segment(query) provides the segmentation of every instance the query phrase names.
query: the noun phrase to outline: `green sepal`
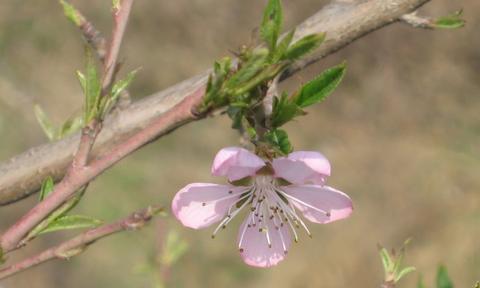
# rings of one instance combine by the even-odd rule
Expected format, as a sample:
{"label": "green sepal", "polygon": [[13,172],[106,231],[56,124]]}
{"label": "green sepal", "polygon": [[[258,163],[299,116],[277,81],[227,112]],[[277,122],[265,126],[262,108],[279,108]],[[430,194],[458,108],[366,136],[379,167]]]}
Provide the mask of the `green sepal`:
{"label": "green sepal", "polygon": [[290,121],[295,117],[300,115],[304,115],[305,113],[298,105],[290,100],[287,93],[283,92],[279,99],[277,96],[273,98],[272,112],[271,117],[271,126],[275,128],[281,126]]}
{"label": "green sepal", "polygon": [[448,274],[447,268],[445,266],[441,265],[440,265],[437,270],[436,283],[437,288],[452,288],[454,287],[453,283]]}
{"label": "green sepal", "polygon": [[271,144],[274,149],[280,152],[284,155],[288,154],[293,151],[293,148],[288,138],[288,135],[284,130],[280,129],[276,129],[274,130],[268,131],[264,136],[267,141]]}
{"label": "green sepal", "polygon": [[40,125],[43,131],[47,137],[50,141],[56,140],[57,136],[57,130],[52,122],[41,107],[39,105],[35,105],[34,108],[34,113],[36,117],[37,121]]}
{"label": "green sepal", "polygon": [[293,100],[299,107],[303,108],[319,102],[323,100],[328,96],[334,91],[341,81],[345,73],[346,69],[346,64],[344,63],[328,69],[323,72],[313,80],[304,85],[301,89],[297,94],[293,96]]}
{"label": "green sepal", "polygon": [[283,14],[281,5],[280,0],[269,0],[264,12],[263,18],[260,29],[260,33],[262,38],[266,43],[269,49],[272,54],[274,53],[277,42],[282,25],[283,21]]}
{"label": "green sepal", "polygon": [[66,230],[78,229],[93,228],[100,226],[103,222],[97,219],[92,218],[87,216],[79,215],[66,215],[57,218],[49,224],[46,228],[41,231],[38,235],[59,231]]}
{"label": "green sepal", "polygon": [[53,192],[54,188],[54,181],[52,177],[50,176],[43,181],[40,190],[39,197],[39,201],[43,201],[47,196]]}
{"label": "green sepal", "polygon": [[306,36],[302,38],[298,41],[292,44],[283,54],[280,59],[283,60],[288,60],[293,61],[298,59],[311,52],[316,48],[324,41],[326,34],[324,33],[319,33],[317,34],[311,34]]}
{"label": "green sepal", "polygon": [[435,28],[446,29],[455,29],[459,28],[464,27],[466,22],[465,20],[460,17],[463,13],[462,9],[449,15],[442,17],[436,19],[433,24]]}

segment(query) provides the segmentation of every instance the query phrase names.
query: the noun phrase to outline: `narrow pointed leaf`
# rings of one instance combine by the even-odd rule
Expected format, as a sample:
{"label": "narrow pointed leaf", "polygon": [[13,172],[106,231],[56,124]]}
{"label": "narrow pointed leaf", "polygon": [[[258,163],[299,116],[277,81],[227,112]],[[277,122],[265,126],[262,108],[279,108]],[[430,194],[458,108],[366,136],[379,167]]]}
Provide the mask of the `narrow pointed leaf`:
{"label": "narrow pointed leaf", "polygon": [[263,19],[260,30],[262,38],[267,44],[271,53],[273,53],[275,49],[281,28],[283,21],[283,14],[281,5],[280,0],[269,0],[269,1],[264,11]]}
{"label": "narrow pointed leaf", "polygon": [[34,107],[34,111],[37,121],[40,125],[45,134],[50,141],[56,140],[57,136],[57,129],[53,124],[41,107],[39,105],[35,105]]}
{"label": "narrow pointed leaf", "polygon": [[68,20],[69,20],[74,24],[77,26],[81,26],[85,21],[85,20],[81,13],[71,4],[66,1],[62,0],[59,1],[62,6],[64,13]]}
{"label": "narrow pointed leaf", "polygon": [[275,128],[279,127],[292,120],[294,117],[305,114],[305,112],[299,108],[297,104],[291,101],[286,93],[283,93],[280,98],[276,97],[274,98],[271,117],[271,126]]}
{"label": "narrow pointed leaf", "polygon": [[334,91],[341,81],[345,73],[346,69],[346,64],[341,64],[326,70],[314,79],[303,86],[296,96],[294,96],[294,101],[299,107],[303,108],[319,102],[323,100],[327,97]]}
{"label": "narrow pointed leaf", "polygon": [[49,176],[49,177],[46,178],[42,183],[39,195],[39,201],[42,201],[53,191],[54,187],[54,182],[53,178]]}
{"label": "narrow pointed leaf", "polygon": [[379,251],[380,257],[381,257],[382,263],[385,273],[389,273],[392,272],[393,262],[387,250],[388,249],[386,249],[382,247]]}
{"label": "narrow pointed leaf", "polygon": [[68,120],[62,125],[59,137],[57,137],[61,139],[72,134],[73,134],[81,129],[83,125],[83,118],[81,117],[75,117]]}
{"label": "narrow pointed leaf", "polygon": [[293,37],[295,33],[295,29],[293,29],[281,39],[276,48],[275,51],[273,58],[273,63],[278,62],[278,61],[286,58],[285,55],[293,39]]}
{"label": "narrow pointed leaf", "polygon": [[285,52],[282,56],[282,60],[284,59],[294,61],[311,52],[316,48],[324,41],[326,33],[320,33],[318,34],[314,34],[308,35],[304,37],[290,46]]}
{"label": "narrow pointed leaf", "polygon": [[43,230],[39,233],[42,234],[49,233],[57,231],[66,230],[78,229],[87,228],[93,228],[97,227],[103,223],[102,221],[87,216],[79,215],[66,215],[56,219],[52,222]]}
{"label": "narrow pointed leaf", "polygon": [[464,27],[466,22],[465,20],[461,18],[461,16],[463,12],[464,11],[460,10],[449,15],[436,19],[434,23],[434,27],[444,29],[455,29],[459,28]]}
{"label": "narrow pointed leaf", "polygon": [[412,266],[408,267],[406,267],[401,270],[397,275],[396,273],[395,279],[395,283],[397,282],[405,276],[410,273],[416,270],[416,268]]}
{"label": "narrow pointed leaf", "polygon": [[437,288],[452,288],[454,287],[453,283],[450,278],[446,267],[442,265],[438,266],[436,281]]}
{"label": "narrow pointed leaf", "polygon": [[114,101],[119,97],[120,93],[127,89],[135,78],[136,74],[138,73],[139,69],[137,69],[128,73],[126,77],[125,78],[118,81],[112,86],[111,97]]}
{"label": "narrow pointed leaf", "polygon": [[98,108],[100,97],[101,87],[99,75],[95,61],[95,58],[93,54],[91,49],[87,45],[86,52],[86,63],[85,86],[85,97],[86,101],[85,108],[85,125],[89,123],[93,119],[98,116]]}

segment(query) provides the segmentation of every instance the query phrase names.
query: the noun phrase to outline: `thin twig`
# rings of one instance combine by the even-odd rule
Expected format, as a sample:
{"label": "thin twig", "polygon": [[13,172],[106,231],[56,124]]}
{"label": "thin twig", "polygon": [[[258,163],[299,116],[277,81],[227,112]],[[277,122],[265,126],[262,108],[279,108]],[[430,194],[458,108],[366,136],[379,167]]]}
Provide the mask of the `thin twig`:
{"label": "thin twig", "polygon": [[6,278],[30,268],[53,259],[68,259],[81,253],[91,244],[98,240],[113,234],[127,230],[134,230],[143,227],[156,214],[162,210],[158,207],[148,207],[146,209],[136,212],[125,218],[109,224],[104,225],[94,229],[89,230],[81,234],[54,247],[48,249],[34,256],[28,258],[18,263],[12,265],[4,269],[0,270],[0,280]]}
{"label": "thin twig", "polygon": [[412,26],[416,28],[430,29],[434,29],[435,28],[433,19],[428,17],[418,15],[417,11],[415,11],[415,12],[403,15],[400,19],[403,22]]}
{"label": "thin twig", "polygon": [[[51,213],[71,197],[79,189],[95,178],[99,173],[92,175],[90,171],[97,171],[88,167],[88,159],[92,148],[98,135],[102,128],[102,124],[99,120],[94,120],[83,128],[78,148],[71,165],[62,181],[56,185],[51,194],[43,201],[39,203],[6,231],[0,239],[0,246],[5,254],[10,252],[16,248],[25,235]],[[114,13],[115,23],[112,35],[112,39],[107,56],[104,67],[102,83],[103,90],[101,95],[105,96],[106,91],[111,85],[114,78],[114,72],[121,44],[129,17],[129,15],[134,0],[124,0],[120,9]]]}

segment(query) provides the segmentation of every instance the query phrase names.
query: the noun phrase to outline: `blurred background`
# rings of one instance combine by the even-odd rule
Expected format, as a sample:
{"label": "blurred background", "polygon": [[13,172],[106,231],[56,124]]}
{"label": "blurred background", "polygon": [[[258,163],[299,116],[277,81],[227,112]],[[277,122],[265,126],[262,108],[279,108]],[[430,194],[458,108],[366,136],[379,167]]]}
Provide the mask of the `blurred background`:
{"label": "blurred background", "polygon": [[[418,271],[406,277],[399,287],[413,287],[421,273],[431,288],[438,263],[445,263],[457,287],[471,287],[480,277],[480,176],[480,78],[479,0],[456,1],[436,0],[421,9],[425,14],[439,16],[463,8],[468,23],[466,28],[452,31],[424,31],[401,24],[388,26],[353,43],[344,49],[289,79],[283,88],[290,91],[325,68],[346,60],[350,69],[339,89],[323,103],[309,110],[309,115],[286,126],[296,149],[322,151],[330,160],[334,169],[328,184],[349,194],[354,199],[355,211],[351,218],[330,225],[310,225],[314,239],[304,236],[280,266],[267,270],[253,269],[243,264],[236,248],[237,223],[230,226],[213,241],[210,237],[212,229],[197,231],[184,228],[172,217],[161,218],[140,232],[120,234],[97,243],[80,256],[67,261],[53,261],[0,283],[1,288],[46,287],[156,287],[159,274],[168,274],[168,287],[378,287],[382,279],[382,270],[376,243],[396,248],[411,236],[412,241],[407,250],[406,263],[417,267]],[[83,42],[78,32],[64,17],[57,1],[50,1],[2,0],[0,6],[0,161],[47,141],[33,115],[33,104],[40,104],[58,124],[81,111],[82,95],[74,72],[83,67]],[[144,97],[209,68],[214,61],[250,41],[252,32],[259,24],[265,1],[249,0],[179,0],[175,1],[137,1],[121,52],[126,64],[123,71],[143,67],[130,90],[134,98]],[[113,220],[152,203],[160,203],[168,207],[175,192],[190,182],[224,182],[209,175],[212,158],[220,148],[238,143],[238,136],[229,127],[229,119],[220,117],[191,124],[135,153],[94,182],[76,212],[107,220]],[[175,231],[190,247],[186,254],[167,272],[156,264],[169,231]],[[328,1],[314,0],[284,0],[286,28],[292,27],[321,8]],[[71,1],[107,35],[110,30],[110,1]],[[17,204],[0,208],[0,229],[5,229],[38,200],[34,196]],[[10,259],[14,261],[59,242],[58,235],[46,235]],[[64,238],[74,234],[59,233]]]}

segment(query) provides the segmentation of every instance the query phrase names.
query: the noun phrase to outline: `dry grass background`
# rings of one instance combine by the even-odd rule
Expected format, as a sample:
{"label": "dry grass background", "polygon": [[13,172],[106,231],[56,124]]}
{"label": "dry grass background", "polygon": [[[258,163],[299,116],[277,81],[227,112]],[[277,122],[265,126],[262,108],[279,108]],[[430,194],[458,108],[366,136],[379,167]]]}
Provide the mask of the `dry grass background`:
{"label": "dry grass background", "polygon": [[[119,235],[98,243],[81,255],[67,262],[52,262],[5,281],[2,287],[151,287],[149,275],[135,273],[136,268],[154,259],[165,225],[178,231],[193,247],[171,273],[171,287],[377,287],[382,277],[376,246],[378,242],[390,247],[400,245],[407,237],[414,237],[405,260],[419,269],[430,285],[438,263],[446,264],[457,287],[471,287],[480,277],[480,176],[480,94],[480,45],[479,24],[480,2],[473,0],[456,1],[434,0],[423,9],[429,15],[442,15],[463,6],[468,27],[455,31],[422,31],[398,23],[363,38],[288,81],[284,89],[290,89],[309,79],[324,68],[344,60],[349,62],[349,71],[341,87],[327,101],[310,110],[308,116],[287,126],[296,149],[323,151],[333,164],[333,175],[329,180],[330,185],[347,192],[354,200],[356,210],[350,219],[326,226],[312,225],[314,240],[306,238],[293,248],[285,263],[269,270],[252,269],[242,264],[235,246],[236,230],[234,224],[213,241],[209,231],[193,231],[182,228],[173,218],[163,219],[141,232]],[[47,141],[33,118],[32,105],[39,102],[57,122],[81,110],[82,96],[73,71],[83,66],[82,42],[76,30],[64,18],[56,1],[2,0],[0,6],[0,160]],[[122,51],[128,68],[143,66],[130,92],[136,97],[147,95],[204,70],[216,59],[249,41],[251,32],[259,22],[264,1],[177,0],[173,1],[137,1]],[[78,210],[103,219],[113,219],[152,202],[163,203],[167,206],[174,193],[185,184],[197,181],[223,181],[208,175],[213,154],[222,147],[238,142],[226,118],[216,118],[189,125],[132,155],[96,181]],[[287,26],[291,27],[321,8],[327,1],[309,0],[284,0]],[[109,1],[72,1],[104,31],[109,31]],[[0,228],[4,229],[37,200],[32,197],[21,203],[0,209]],[[13,260],[53,244],[58,238],[50,236],[42,238]],[[418,277],[418,273],[408,277],[399,287],[414,287]]]}

